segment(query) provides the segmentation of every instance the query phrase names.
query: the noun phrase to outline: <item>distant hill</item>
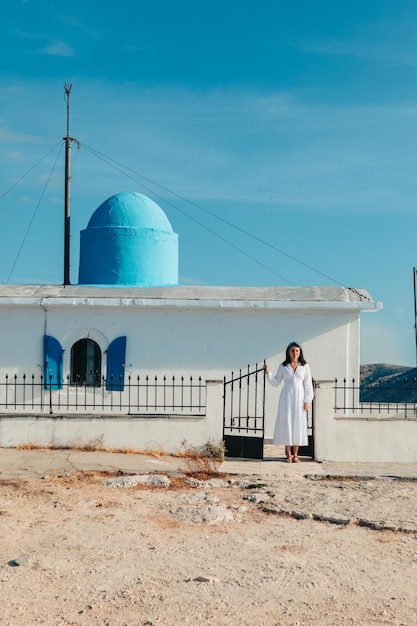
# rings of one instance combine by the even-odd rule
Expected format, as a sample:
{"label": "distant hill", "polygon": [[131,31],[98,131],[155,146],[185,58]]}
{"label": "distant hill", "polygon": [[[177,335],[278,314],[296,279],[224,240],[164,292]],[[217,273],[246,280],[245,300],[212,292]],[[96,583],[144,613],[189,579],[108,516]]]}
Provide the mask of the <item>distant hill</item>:
{"label": "distant hill", "polygon": [[417,369],[406,366],[396,365],[384,363],[378,363],[374,364],[366,364],[360,366],[360,374],[361,380],[368,381],[371,377],[374,381],[380,378],[404,376],[409,375],[407,376],[414,377],[417,373]]}
{"label": "distant hill", "polygon": [[416,403],[417,399],[417,368],[383,363],[376,364],[368,364],[360,366],[360,375],[362,387],[361,401],[372,401],[393,402],[409,402]]}

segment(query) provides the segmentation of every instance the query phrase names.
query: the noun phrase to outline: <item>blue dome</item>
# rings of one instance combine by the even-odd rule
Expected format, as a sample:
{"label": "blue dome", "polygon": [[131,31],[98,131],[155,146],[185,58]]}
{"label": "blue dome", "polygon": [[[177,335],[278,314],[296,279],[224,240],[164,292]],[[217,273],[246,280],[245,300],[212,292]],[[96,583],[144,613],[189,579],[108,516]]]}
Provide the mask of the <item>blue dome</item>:
{"label": "blue dome", "polygon": [[87,284],[146,287],[178,285],[178,236],[173,230],[169,221],[164,212],[154,201],[139,192],[122,192],[111,197],[101,204],[91,216],[87,228],[80,233],[80,251],[79,284]]}
{"label": "blue dome", "polygon": [[172,226],[164,212],[155,202],[146,196],[138,192],[121,192],[109,198],[100,205],[93,214],[90,219],[87,228],[110,228],[114,227],[131,228],[150,229],[168,232],[173,232]]}

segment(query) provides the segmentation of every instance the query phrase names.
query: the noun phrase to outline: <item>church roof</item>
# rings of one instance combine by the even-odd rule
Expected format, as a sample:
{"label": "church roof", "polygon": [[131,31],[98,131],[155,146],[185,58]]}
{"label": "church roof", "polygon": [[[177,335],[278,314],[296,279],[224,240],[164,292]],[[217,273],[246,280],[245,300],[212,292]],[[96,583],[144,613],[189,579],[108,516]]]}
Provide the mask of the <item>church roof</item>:
{"label": "church roof", "polygon": [[134,287],[95,287],[79,285],[0,285],[0,306],[12,305],[17,306],[62,306],[69,305],[92,306],[126,306],[216,308],[259,308],[291,310],[312,309],[371,311],[376,311],[382,308],[382,303],[373,300],[366,290],[346,288],[341,286],[275,287],[178,286],[154,288]]}
{"label": "church roof", "polygon": [[174,233],[170,223],[164,212],[153,200],[138,192],[122,192],[110,197],[97,208],[92,215],[86,228],[80,232],[80,256],[78,281],[80,285],[101,285],[121,287],[125,286],[138,287],[158,287],[178,284],[178,235]]}
{"label": "church roof", "polygon": [[94,212],[89,220],[87,228],[116,228],[121,227],[125,228],[148,229],[170,232],[174,231],[164,211],[152,200],[146,196],[138,192],[122,192],[112,196],[103,202]]}

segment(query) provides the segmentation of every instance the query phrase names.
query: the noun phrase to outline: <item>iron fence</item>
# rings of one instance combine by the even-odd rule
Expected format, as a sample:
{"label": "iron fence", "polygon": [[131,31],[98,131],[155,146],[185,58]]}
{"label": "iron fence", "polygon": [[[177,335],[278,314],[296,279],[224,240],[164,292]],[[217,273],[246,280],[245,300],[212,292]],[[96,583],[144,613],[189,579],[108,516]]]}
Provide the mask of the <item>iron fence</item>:
{"label": "iron fence", "polygon": [[239,370],[238,374],[232,372],[230,380],[224,379],[223,412],[224,420],[224,431],[254,433],[260,433],[263,437],[264,429],[265,407],[265,375],[263,366],[259,367],[257,363],[253,370],[249,365],[246,370]]}
{"label": "iron fence", "polygon": [[335,378],[334,391],[334,407],[335,411],[349,412],[361,414],[391,414],[395,413],[410,417],[415,417],[417,413],[417,378],[410,379],[406,377],[395,379],[379,379],[375,381],[371,379],[361,380],[358,384],[354,379],[349,383],[345,378],[341,384]]}
{"label": "iron fence", "polygon": [[119,412],[131,415],[140,414],[182,414],[205,415],[206,409],[206,386],[201,377],[167,376],[128,376],[123,385],[121,380],[116,379],[108,381],[103,377],[99,385],[92,386],[71,382],[69,377],[62,383],[61,388],[57,388],[56,380],[46,378],[41,374],[37,379],[34,375],[28,376],[24,374],[20,377],[16,374],[12,376],[6,374],[4,381],[0,381],[0,412],[30,412],[37,411],[53,413],[60,412]]}

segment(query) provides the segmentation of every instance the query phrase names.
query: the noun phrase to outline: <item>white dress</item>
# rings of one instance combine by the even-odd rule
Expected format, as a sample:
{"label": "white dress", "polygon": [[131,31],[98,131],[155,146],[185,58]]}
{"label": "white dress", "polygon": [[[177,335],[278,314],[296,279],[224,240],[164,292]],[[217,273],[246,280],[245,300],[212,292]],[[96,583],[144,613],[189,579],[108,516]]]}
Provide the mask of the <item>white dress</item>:
{"label": "white dress", "polygon": [[269,372],[267,376],[268,381],[274,386],[278,386],[283,380],[284,384],[279,400],[273,440],[274,444],[289,446],[299,445],[303,446],[308,444],[307,425],[307,414],[303,406],[305,402],[311,402],[314,396],[311,374],[308,364],[303,365],[299,364],[295,372],[290,364],[284,366],[281,362],[275,375]]}

